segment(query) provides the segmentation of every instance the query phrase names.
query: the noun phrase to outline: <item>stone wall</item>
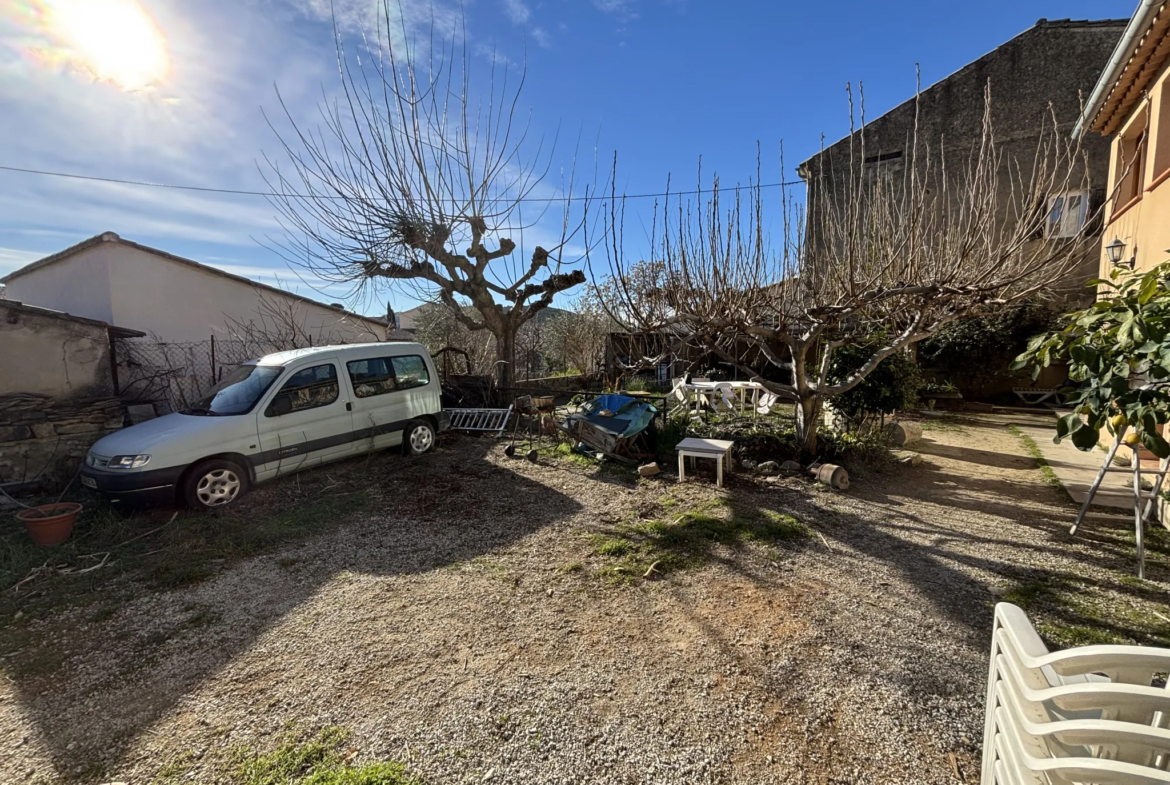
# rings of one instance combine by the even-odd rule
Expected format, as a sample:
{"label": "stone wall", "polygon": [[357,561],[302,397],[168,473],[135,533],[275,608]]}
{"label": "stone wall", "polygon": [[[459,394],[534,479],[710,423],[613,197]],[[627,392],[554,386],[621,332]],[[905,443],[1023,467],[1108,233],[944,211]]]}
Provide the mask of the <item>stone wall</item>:
{"label": "stone wall", "polygon": [[103,323],[17,302],[0,299],[0,394],[25,393],[45,395],[55,399],[93,400],[112,397],[116,394],[111,371],[111,351],[108,327]]}
{"label": "stone wall", "polygon": [[99,438],[123,426],[126,410],[117,396],[108,326],[103,323],[12,301],[0,300],[0,483],[10,488],[59,488],[73,477],[90,446]]}
{"label": "stone wall", "polygon": [[[984,92],[990,82],[995,135],[1001,159],[999,212],[1005,218],[1018,207],[1012,196],[1008,165],[1028,175],[1034,163],[1042,129],[1051,134],[1051,113],[1069,130],[1079,116],[1083,97],[1089,95],[1126,25],[1125,19],[1096,21],[1040,20],[1035,26],[921,92],[918,103],[912,98],[873,120],[868,118],[864,131],[865,152],[861,152],[860,131],[829,146],[800,165],[798,170],[808,186],[808,242],[816,242],[818,211],[840,205],[856,170],[868,178],[887,178],[891,184],[901,183],[914,143],[916,122],[919,151],[929,146],[936,159],[944,151],[953,177],[957,176],[980,141],[983,130]],[[1085,281],[1098,276],[1100,226],[1094,227],[1076,268],[1047,295],[1071,308],[1082,307],[1094,300],[1095,290],[1084,287]],[[1103,205],[1109,167],[1109,141],[1092,133],[1084,138],[1082,151],[1091,190],[1090,208]]]}
{"label": "stone wall", "polygon": [[101,437],[123,427],[126,413],[125,406],[115,397],[82,402],[56,401],[45,395],[19,393],[0,396],[0,483],[22,487],[60,488],[73,477],[90,446]]}

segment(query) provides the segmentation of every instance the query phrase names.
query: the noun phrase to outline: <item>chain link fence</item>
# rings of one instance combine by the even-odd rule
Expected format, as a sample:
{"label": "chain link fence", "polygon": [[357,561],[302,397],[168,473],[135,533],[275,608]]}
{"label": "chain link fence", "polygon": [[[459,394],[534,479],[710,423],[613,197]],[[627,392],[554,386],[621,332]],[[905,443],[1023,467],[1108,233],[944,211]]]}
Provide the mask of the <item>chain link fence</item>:
{"label": "chain link fence", "polygon": [[165,342],[146,339],[119,339],[116,349],[117,376],[122,399],[129,402],[165,404],[173,410],[184,408],[205,394],[236,366],[273,350],[252,345],[247,341],[209,337],[206,341],[184,342]]}

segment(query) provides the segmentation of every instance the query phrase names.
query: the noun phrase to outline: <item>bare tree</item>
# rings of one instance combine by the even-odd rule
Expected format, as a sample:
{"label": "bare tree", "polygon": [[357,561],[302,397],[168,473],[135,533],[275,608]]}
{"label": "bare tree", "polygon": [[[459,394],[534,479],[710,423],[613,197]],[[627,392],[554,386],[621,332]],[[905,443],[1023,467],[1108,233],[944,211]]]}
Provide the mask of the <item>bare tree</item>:
{"label": "bare tree", "polygon": [[[496,348],[494,338],[485,330],[470,330],[451,308],[431,302],[423,306],[419,311],[415,325],[415,338],[424,344],[432,355],[443,349],[454,348],[466,354],[468,365],[467,373],[478,375],[492,375],[496,368]],[[472,310],[468,305],[464,310]]]}
{"label": "bare tree", "polygon": [[247,319],[225,316],[227,339],[218,359],[222,364],[235,365],[273,352],[345,343],[351,341],[355,335],[370,341],[378,341],[378,336],[362,325],[356,324],[345,312],[338,310],[336,316],[312,318],[302,303],[290,298],[270,295],[258,288],[254,288],[257,307]]}
{"label": "bare tree", "polygon": [[[412,44],[405,28],[398,37],[390,0],[381,0],[378,26],[355,53],[349,52],[335,24],[341,95],[319,105],[320,123],[312,128],[299,124],[280,100],[290,131],[278,132],[286,166],[269,158],[266,176],[287,235],[275,244],[288,261],[327,281],[352,284],[356,292],[370,283],[398,284],[418,299],[441,302],[470,330],[487,330],[497,344],[499,386],[511,386],[517,332],[559,294],[585,281],[583,271],[564,269],[574,261],[561,258],[588,221],[588,199],[574,199],[574,166],[563,172],[557,189],[546,184],[556,144],[530,138],[530,124],[520,116],[519,99],[525,76],[493,58],[488,81],[481,94],[473,90],[469,56],[459,28],[444,40]],[[524,251],[525,233],[552,235],[552,242]],[[547,214],[555,203],[564,206],[558,217]]]}
{"label": "bare tree", "polygon": [[590,375],[598,373],[604,367],[606,340],[609,333],[622,329],[605,311],[592,288],[574,301],[568,310],[556,314],[547,320],[544,338],[544,352],[559,370],[570,371]]}
{"label": "bare tree", "polygon": [[[1038,294],[1066,275],[1090,247],[1085,233],[1071,241],[1044,241],[1048,196],[1086,186],[1087,172],[1078,140],[1070,138],[1053,117],[1041,129],[1033,155],[1007,156],[993,130],[990,95],[987,91],[980,138],[952,164],[955,150],[921,141],[915,124],[903,170],[893,173],[866,166],[865,127],[851,134],[849,161],[830,170],[809,173],[807,215],[783,189],[777,242],[772,239],[758,180],[732,190],[726,200],[716,177],[708,200],[686,202],[669,198],[656,208],[651,244],[655,260],[664,267],[659,286],[639,286],[637,264],[626,261],[623,246],[624,202],[614,198],[606,219],[613,232],[606,244],[609,265],[620,282],[614,304],[643,331],[667,334],[672,352],[687,344],[705,349],[747,373],[783,399],[796,405],[797,437],[804,451],[814,453],[824,401],[852,389],[889,355],[904,350],[957,318],[990,312]],[[888,335],[847,378],[831,382],[829,369],[836,348],[865,343],[881,334]],[[763,358],[764,369],[746,364],[744,347]]]}

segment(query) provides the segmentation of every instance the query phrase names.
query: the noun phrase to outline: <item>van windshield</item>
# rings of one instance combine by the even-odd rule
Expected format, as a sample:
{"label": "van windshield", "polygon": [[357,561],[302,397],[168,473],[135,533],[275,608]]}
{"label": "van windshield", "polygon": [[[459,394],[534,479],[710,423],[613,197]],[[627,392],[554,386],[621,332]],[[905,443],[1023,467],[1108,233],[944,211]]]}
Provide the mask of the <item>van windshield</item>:
{"label": "van windshield", "polygon": [[263,366],[247,364],[236,368],[206,394],[181,411],[181,414],[204,416],[225,416],[245,414],[250,411],[284,369],[278,366]]}

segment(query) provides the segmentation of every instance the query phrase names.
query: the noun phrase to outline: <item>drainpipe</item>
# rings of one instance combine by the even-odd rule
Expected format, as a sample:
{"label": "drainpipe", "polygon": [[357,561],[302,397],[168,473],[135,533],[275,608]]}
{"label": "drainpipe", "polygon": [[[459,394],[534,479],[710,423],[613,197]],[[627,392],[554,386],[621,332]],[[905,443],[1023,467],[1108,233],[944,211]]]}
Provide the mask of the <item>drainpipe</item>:
{"label": "drainpipe", "polygon": [[1085,105],[1084,111],[1074,127],[1072,134],[1074,138],[1079,137],[1092,121],[1104,103],[1132,55],[1133,50],[1141,35],[1149,26],[1154,17],[1162,10],[1165,4],[1164,0],[1142,0],[1123,33],[1108,62]]}

